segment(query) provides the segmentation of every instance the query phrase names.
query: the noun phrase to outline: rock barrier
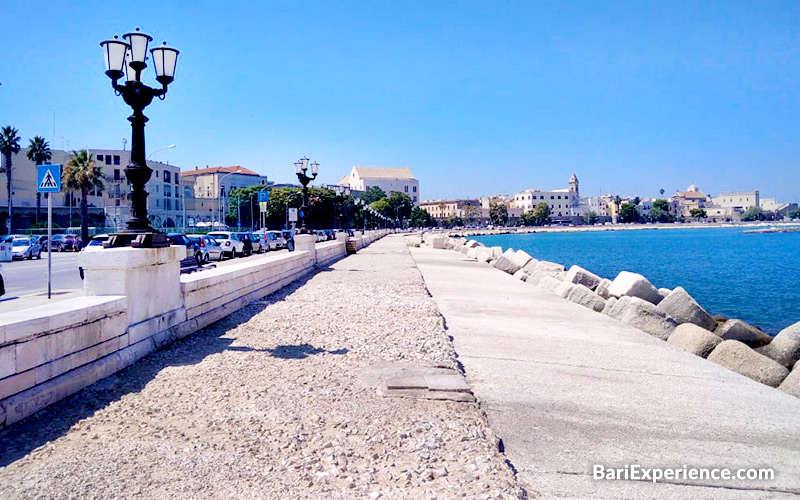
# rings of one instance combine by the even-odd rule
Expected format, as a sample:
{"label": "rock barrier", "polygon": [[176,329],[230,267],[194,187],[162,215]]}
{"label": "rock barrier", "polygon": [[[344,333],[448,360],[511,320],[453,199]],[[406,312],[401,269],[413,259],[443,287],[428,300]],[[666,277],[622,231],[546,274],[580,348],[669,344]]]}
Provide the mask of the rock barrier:
{"label": "rock barrier", "polygon": [[[655,287],[647,278],[634,272],[622,271],[612,279],[600,276],[575,264],[568,270],[561,264],[537,259],[521,250],[487,247],[475,240],[424,232],[418,243],[436,248],[451,248],[480,263],[490,265],[548,293],[552,293],[570,301],[611,317],[667,342],[677,348],[709,360],[751,379],[800,398],[800,321],[786,328],[773,338],[758,328],[738,319],[711,315],[681,286],[673,290]],[[417,246],[418,235],[408,237],[409,245]]]}

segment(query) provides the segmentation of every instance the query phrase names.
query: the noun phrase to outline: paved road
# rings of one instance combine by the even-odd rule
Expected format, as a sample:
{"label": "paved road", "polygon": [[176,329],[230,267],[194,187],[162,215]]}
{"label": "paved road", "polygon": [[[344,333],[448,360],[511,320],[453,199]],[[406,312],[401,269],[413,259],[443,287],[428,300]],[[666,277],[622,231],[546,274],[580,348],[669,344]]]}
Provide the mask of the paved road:
{"label": "paved road", "polygon": [[[41,259],[15,261],[3,263],[2,274],[5,282],[6,294],[1,299],[7,300],[17,297],[47,290],[47,253],[43,252]],[[52,288],[55,290],[78,289],[83,287],[78,270],[78,252],[52,252]]]}
{"label": "paved road", "polygon": [[[453,251],[411,248],[427,286],[442,313],[469,382],[487,414],[492,428],[503,440],[506,453],[517,470],[520,481],[543,498],[648,499],[753,499],[800,498],[800,399],[755,382],[581,306],[539,290],[485,264],[476,263]],[[593,463],[616,468],[635,463],[645,467],[774,467],[774,481],[675,480],[654,485],[646,482],[592,480]]]}
{"label": "paved road", "polygon": [[[38,294],[47,291],[47,253],[43,253],[40,261],[36,259],[8,262],[3,263],[2,273],[6,289],[6,294],[0,298],[0,302],[6,303],[20,297],[33,294]],[[82,289],[83,285],[78,269],[78,259],[79,253],[69,252],[52,252],[52,289],[61,291]],[[212,262],[215,266],[226,266],[243,260],[256,259],[264,255],[274,255],[280,252],[289,252],[284,249],[270,252],[266,254],[259,254],[243,258],[238,258],[234,261]]]}

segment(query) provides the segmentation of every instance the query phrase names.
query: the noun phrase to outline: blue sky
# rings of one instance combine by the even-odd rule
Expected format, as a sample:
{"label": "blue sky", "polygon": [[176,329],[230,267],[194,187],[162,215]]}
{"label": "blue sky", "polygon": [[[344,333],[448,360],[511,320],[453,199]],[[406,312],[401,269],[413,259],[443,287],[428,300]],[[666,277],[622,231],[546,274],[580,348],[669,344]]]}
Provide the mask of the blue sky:
{"label": "blue sky", "polygon": [[[146,108],[148,152],[175,142],[178,147],[153,157],[183,167],[241,164],[280,182],[293,181],[293,162],[304,155],[321,163],[319,182],[334,183],[354,165],[409,166],[420,180],[423,198],[465,197],[516,192],[529,187],[564,188],[573,170],[580,177],[582,193],[657,196],[660,187],[670,193],[694,183],[710,194],[732,190],[760,189],[762,196],[797,202],[800,186],[800,2],[503,2],[499,1],[241,2],[4,1],[0,7],[2,54],[0,65],[0,124],[16,126],[24,139],[43,134],[55,148],[121,148],[123,137],[130,139],[129,108],[111,91],[98,42],[137,27],[181,50],[176,79],[165,99]],[[146,82],[155,84],[152,68],[146,69]]]}

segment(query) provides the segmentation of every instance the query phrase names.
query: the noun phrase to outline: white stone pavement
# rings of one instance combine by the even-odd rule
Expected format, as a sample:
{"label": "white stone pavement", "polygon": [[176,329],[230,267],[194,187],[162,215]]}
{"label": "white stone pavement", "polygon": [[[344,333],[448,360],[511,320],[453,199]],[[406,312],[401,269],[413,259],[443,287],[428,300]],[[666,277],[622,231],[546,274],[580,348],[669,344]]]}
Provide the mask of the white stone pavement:
{"label": "white stone pavement", "polygon": [[[694,499],[705,498],[800,498],[800,400],[753,381],[590,310],[526,284],[485,264],[477,263],[456,252],[422,247],[411,249],[426,284],[445,319],[470,385],[489,417],[490,426],[503,441],[506,454],[532,498],[558,498]],[[645,467],[680,467],[774,468],[774,481],[675,481],[671,484],[624,481],[595,481],[591,476],[593,463],[615,468],[635,463]]]}

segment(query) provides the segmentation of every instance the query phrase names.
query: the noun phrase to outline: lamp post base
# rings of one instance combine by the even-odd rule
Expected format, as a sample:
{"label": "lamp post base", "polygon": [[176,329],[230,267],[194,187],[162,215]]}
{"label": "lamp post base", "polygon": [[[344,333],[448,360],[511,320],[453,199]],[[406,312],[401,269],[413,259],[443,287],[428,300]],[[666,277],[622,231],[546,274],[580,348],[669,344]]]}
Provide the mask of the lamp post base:
{"label": "lamp post base", "polygon": [[106,248],[113,248],[129,246],[135,248],[161,248],[170,246],[167,236],[163,233],[153,230],[144,232],[128,232],[124,231],[111,234],[108,241],[102,245]]}

